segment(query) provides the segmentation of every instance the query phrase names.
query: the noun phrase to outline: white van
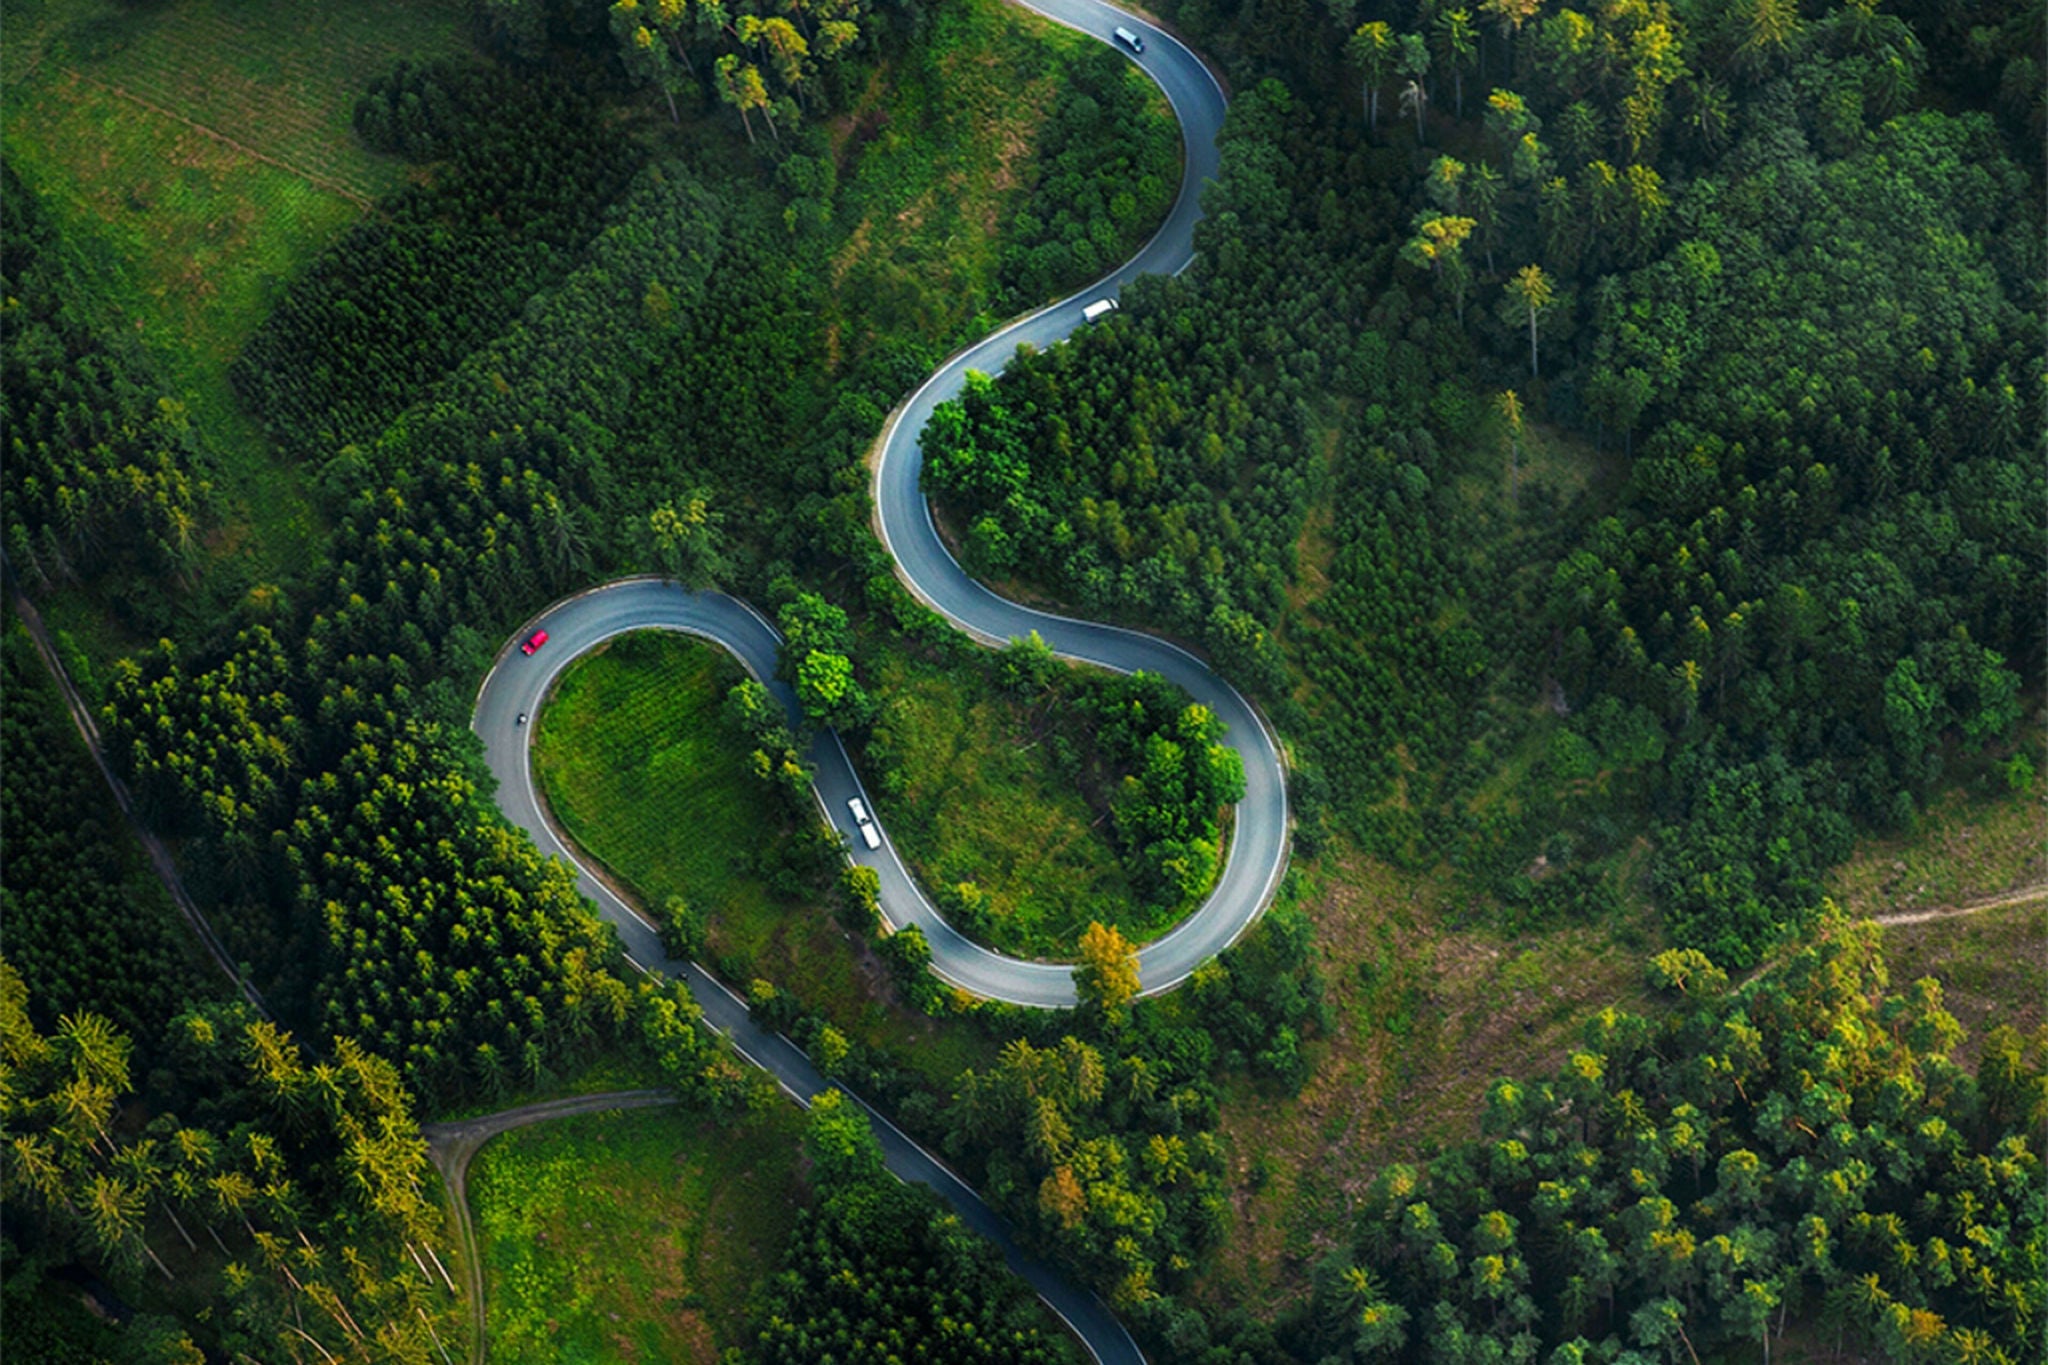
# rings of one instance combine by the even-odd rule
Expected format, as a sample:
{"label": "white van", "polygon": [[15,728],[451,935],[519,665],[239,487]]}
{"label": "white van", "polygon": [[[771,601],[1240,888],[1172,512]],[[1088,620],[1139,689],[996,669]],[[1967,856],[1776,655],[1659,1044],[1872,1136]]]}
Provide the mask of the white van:
{"label": "white van", "polygon": [[1119,306],[1115,299],[1105,298],[1085,306],[1083,310],[1083,323],[1094,323],[1110,313],[1117,310]]}
{"label": "white van", "polygon": [[1143,54],[1145,46],[1142,38],[1130,29],[1119,26],[1114,29],[1113,34],[1116,42],[1124,46],[1134,54]]}
{"label": "white van", "polygon": [[849,800],[848,805],[867,848],[871,850],[878,849],[881,845],[881,839],[878,830],[862,800],[857,797]]}

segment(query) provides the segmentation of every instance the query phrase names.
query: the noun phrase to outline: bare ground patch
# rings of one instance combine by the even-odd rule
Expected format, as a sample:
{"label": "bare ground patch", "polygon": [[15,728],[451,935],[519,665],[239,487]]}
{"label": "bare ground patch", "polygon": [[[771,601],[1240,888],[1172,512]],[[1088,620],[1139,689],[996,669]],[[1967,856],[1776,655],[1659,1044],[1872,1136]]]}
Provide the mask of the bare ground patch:
{"label": "bare ground patch", "polygon": [[1232,1220],[1222,1251],[1198,1291],[1216,1304],[1278,1303],[1304,1289],[1307,1269],[1344,1234],[1359,1196],[1383,1164],[1423,1158],[1474,1130],[1492,1079],[1553,1069],[1565,1058],[1586,1015],[1608,1004],[1645,1007],[1640,948],[1622,944],[1608,928],[1574,928],[1520,940],[1457,926],[1458,894],[1447,874],[1412,875],[1359,855],[1332,853],[1303,902],[1316,922],[1333,1033],[1313,1046],[1317,1069],[1297,1099],[1288,1103],[1240,1081],[1225,1106],[1222,1126],[1232,1154]]}

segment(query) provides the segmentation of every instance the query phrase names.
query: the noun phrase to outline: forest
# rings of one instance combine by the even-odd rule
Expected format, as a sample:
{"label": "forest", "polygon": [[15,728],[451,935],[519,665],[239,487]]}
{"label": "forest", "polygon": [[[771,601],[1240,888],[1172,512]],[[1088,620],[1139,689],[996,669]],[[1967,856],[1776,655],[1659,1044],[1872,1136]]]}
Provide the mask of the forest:
{"label": "forest", "polygon": [[821,1095],[808,1116],[804,1145],[819,1203],[799,1215],[782,1270],[764,1289],[765,1309],[746,1359],[764,1365],[813,1360],[873,1361],[1014,1362],[1018,1365],[1052,1365],[1067,1358],[1061,1346],[1020,1312],[1026,1300],[1020,1282],[1005,1273],[992,1246],[964,1229],[927,1191],[901,1183],[889,1174],[865,1114],[839,1090]]}
{"label": "forest", "polygon": [[[1972,30],[1986,63],[2004,62],[1990,107],[1905,19],[1851,3],[1807,21],[1782,4],[1485,10],[1499,25],[1445,4],[1335,34],[1353,6],[1187,4],[1183,20],[1226,50],[1305,54],[1292,75],[1354,92],[1349,104],[1307,99],[1272,79],[1234,100],[1195,276],[1131,291],[1121,318],[1046,354],[1025,355],[926,430],[929,487],[957,510],[970,563],[998,578],[1020,573],[1087,611],[1190,635],[1311,744],[1301,803],[1389,858],[1427,864],[1445,852],[1512,913],[1544,915],[1527,867],[1600,872],[1644,820],[1656,839],[1655,891],[1673,941],[1743,968],[1812,919],[1821,878],[1858,831],[1907,828],[1959,755],[1990,751],[2026,786],[2032,761],[2012,751],[2023,691],[2042,682],[2042,595],[2040,430],[2021,391],[2039,365],[2044,248],[2027,136],[2039,129],[2040,71],[2018,46],[2021,16]],[[1619,445],[1623,478],[1578,491],[1520,470],[1524,440],[1547,427],[1595,453]],[[1478,802],[1509,756],[1537,739],[1537,702],[1561,719],[1518,800]],[[1631,800],[1573,799],[1537,786],[1623,773]],[[1412,115],[1379,120],[1383,90]]]}
{"label": "forest", "polygon": [[90,1013],[101,1017],[142,1045],[146,1072],[162,1022],[188,1004],[220,998],[226,986],[159,888],[121,826],[118,810],[72,728],[25,630],[12,621],[0,647],[0,728],[0,820],[7,832],[7,874],[0,888],[0,917],[5,920],[8,958],[22,978],[37,983],[27,1007],[31,1021],[47,1031],[66,1015]]}
{"label": "forest", "polygon": [[[2032,798],[2044,667],[2043,212],[2039,6],[1619,0],[1583,11],[1526,0],[1163,0],[1155,7],[1231,81],[1232,104],[1190,271],[1130,284],[1118,315],[972,383],[924,432],[928,490],[978,576],[1197,647],[1264,708],[1289,748],[1296,869],[1255,931],[1167,997],[1140,1000],[1133,941],[1098,918],[1072,940],[1082,1007],[1059,1015],[977,1002],[936,979],[920,932],[884,933],[873,890],[821,830],[756,856],[842,934],[875,996],[857,1020],[706,946],[706,906],[656,906],[670,951],[702,960],[837,1086],[808,1118],[805,1209],[742,1359],[1065,1359],[1016,1280],[933,1199],[885,1177],[863,1102],[951,1161],[1037,1252],[1104,1297],[1156,1358],[1216,1365],[1383,1360],[1641,1361],[1853,1349],[1901,1359],[2020,1362],[2039,1339],[2048,1037],[1995,1027],[1969,1041],[1931,978],[1895,988],[1876,932],[1833,915],[1822,882],[1860,840],[1909,833],[1963,773]],[[1160,681],[1064,669],[1034,640],[981,652],[908,595],[871,530],[864,459],[889,410],[958,342],[1101,274],[1165,212],[1177,148],[1149,86],[1107,49],[1071,64],[992,236],[991,273],[950,309],[850,267],[860,156],[906,137],[872,101],[889,73],[939,81],[968,20],[910,0],[476,0],[473,54],[390,66],[351,106],[353,136],[408,168],[402,187],[292,275],[232,366],[233,400],[312,489],[321,524],[300,578],[227,588],[218,453],[33,186],[2,169],[4,540],[11,583],[111,626],[67,655],[117,768],[277,1017],[232,1002],[151,885],[22,632],[1,641],[7,961],[0,969],[7,1317],[47,1359],[441,1359],[466,1330],[417,1119],[549,1093],[618,1056],[715,1118],[782,1099],[711,1037],[684,989],[639,977],[564,869],[499,817],[469,712],[474,688],[516,626],[547,601],[629,571],[742,594],[776,619],[802,727],[748,682],[725,705],[794,828],[816,826],[803,755],[816,726],[841,729],[876,792],[905,780],[892,660],[972,676],[1034,724],[1148,914],[1165,924],[1213,883],[1243,780],[1212,716]],[[1452,879],[1461,919],[1505,938],[1616,922],[1639,904],[1652,1008],[1596,1012],[1559,1066],[1495,1083],[1469,1139],[1333,1178],[1364,1193],[1300,1262],[1292,1300],[1225,1306],[1199,1296],[1248,1179],[1224,1107],[1294,1105],[1339,1031],[1306,878],[1336,875],[1331,853]],[[931,888],[957,927],[997,947],[1039,952],[969,881]],[[83,1273],[152,1308],[116,1329],[59,1288]],[[910,1053],[943,1034],[953,1070]]]}
{"label": "forest", "polygon": [[[7,1311],[11,1353],[29,1359],[191,1362],[206,1359],[181,1319],[200,1309],[215,1349],[299,1358],[308,1344],[328,1360],[428,1362],[439,1358],[459,1299],[447,1274],[441,1209],[429,1196],[426,1148],[418,1133],[409,1096],[390,1061],[342,1036],[326,1059],[311,1059],[292,1037],[239,1002],[196,1004],[150,1023],[158,1061],[145,1084],[134,1077],[135,1039],[97,1013],[68,1013],[47,1034],[32,1023],[36,998],[12,965],[0,961],[0,1043],[6,1066]],[[35,1294],[44,1276],[73,1273],[81,1256],[113,1276],[160,1276],[183,1311],[113,1325],[112,1297],[52,1313],[66,1298]],[[133,1108],[146,1107],[149,1121],[137,1128]]]}
{"label": "forest", "polygon": [[210,488],[205,459],[179,401],[153,392],[158,386],[148,359],[96,317],[91,280],[59,240],[11,169],[0,166],[1,289],[7,301],[5,339],[0,348],[0,420],[6,434],[4,533],[9,564],[31,584],[47,588],[117,568],[189,582],[200,556]]}
{"label": "forest", "polygon": [[1583,1044],[1553,1076],[1496,1082],[1479,1137],[1418,1169],[1399,1163],[1377,1174],[1349,1247],[1317,1266],[1315,1299],[1301,1321],[1309,1359],[1597,1360],[1630,1350],[1650,1359],[1750,1349],[1767,1359],[1792,1320],[1887,1359],[2024,1360],[2039,1337],[2040,1156],[2031,1142],[2048,1116],[2043,1037],[1998,1027],[1978,1041],[1973,1066],[1954,1058],[1965,1038],[1931,978],[1892,989],[1876,929],[1833,921],[1785,963],[1737,988],[1697,950],[1668,950],[1650,968],[1678,1005],[1659,1020],[1608,1010],[1587,1023]]}

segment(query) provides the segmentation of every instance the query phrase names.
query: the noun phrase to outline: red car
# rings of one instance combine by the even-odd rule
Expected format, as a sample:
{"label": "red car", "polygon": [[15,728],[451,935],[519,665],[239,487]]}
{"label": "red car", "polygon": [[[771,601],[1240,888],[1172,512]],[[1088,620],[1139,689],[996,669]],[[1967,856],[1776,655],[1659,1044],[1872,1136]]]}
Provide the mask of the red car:
{"label": "red car", "polygon": [[524,655],[531,656],[549,640],[548,632],[543,630],[537,632],[520,646]]}

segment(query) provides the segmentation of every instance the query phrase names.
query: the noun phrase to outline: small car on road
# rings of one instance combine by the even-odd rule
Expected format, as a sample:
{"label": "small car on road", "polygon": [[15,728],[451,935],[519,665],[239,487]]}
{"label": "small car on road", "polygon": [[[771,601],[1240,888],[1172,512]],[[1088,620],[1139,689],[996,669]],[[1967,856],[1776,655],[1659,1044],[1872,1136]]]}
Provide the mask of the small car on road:
{"label": "small car on road", "polygon": [[862,800],[857,797],[849,800],[848,805],[867,848],[871,850],[878,849],[882,843],[878,829]]}
{"label": "small car on road", "polygon": [[1145,45],[1142,37],[1128,28],[1119,26],[1114,29],[1114,37],[1117,42],[1134,54],[1142,54],[1145,50]]}
{"label": "small car on road", "polygon": [[548,631],[542,630],[533,634],[529,639],[522,643],[521,648],[524,655],[531,656],[549,640]]}

